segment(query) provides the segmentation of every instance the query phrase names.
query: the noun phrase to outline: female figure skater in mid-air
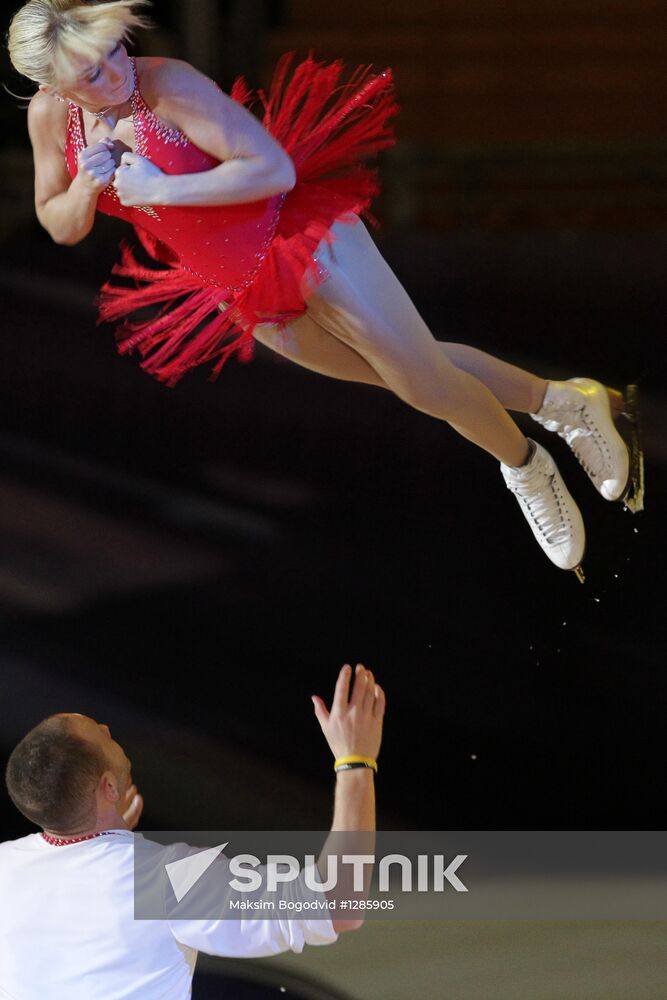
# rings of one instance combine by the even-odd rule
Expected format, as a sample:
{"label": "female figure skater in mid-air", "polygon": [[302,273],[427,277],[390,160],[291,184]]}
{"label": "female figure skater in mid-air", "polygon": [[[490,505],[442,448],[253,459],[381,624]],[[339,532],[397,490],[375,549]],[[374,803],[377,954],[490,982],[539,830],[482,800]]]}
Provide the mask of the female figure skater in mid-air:
{"label": "female figure skater in mid-air", "polygon": [[[375,76],[362,69],[341,87],[341,64],[321,65],[308,58],[289,74],[283,61],[265,103],[264,128],[244,106],[250,96],[239,81],[229,96],[183,61],[129,57],[124,44],[132,30],[146,25],[138,11],[148,0],[123,0],[91,4],[75,0],[30,0],[15,14],[8,36],[13,67],[40,86],[29,107],[29,129],[34,149],[37,217],[56,242],[72,246],[89,235],[97,210],[129,220],[161,268],[141,266],[127,247],[115,272],[127,281],[104,286],[100,316],[125,321],[118,332],[120,352],[139,350],[146,370],[171,386],[197,364],[212,362],[215,376],[230,353],[250,358],[255,338],[296,363],[329,376],[381,386],[414,407],[444,421],[499,460],[506,485],[515,494],[540,546],[556,566],[580,573],[586,537],[581,516],[547,450],[524,435],[506,411],[523,411],[566,440],[600,493],[610,501],[625,498],[631,481],[628,448],[614,426],[625,401],[590,378],[549,382],[467,346],[436,341],[359,220],[376,190],[375,174],[362,161],[392,143],[388,120],[395,111],[390,72]],[[135,308],[160,304],[157,316],[132,323],[126,318]]]}

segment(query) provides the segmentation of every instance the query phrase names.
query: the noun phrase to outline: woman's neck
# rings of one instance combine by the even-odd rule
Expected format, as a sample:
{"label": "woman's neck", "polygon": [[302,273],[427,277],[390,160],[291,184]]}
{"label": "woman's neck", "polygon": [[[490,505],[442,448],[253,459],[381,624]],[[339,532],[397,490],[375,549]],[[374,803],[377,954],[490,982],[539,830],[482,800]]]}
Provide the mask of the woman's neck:
{"label": "woman's neck", "polygon": [[129,100],[120,105],[107,107],[95,110],[88,108],[82,109],[113,131],[120,120],[131,117],[132,113],[131,103]]}

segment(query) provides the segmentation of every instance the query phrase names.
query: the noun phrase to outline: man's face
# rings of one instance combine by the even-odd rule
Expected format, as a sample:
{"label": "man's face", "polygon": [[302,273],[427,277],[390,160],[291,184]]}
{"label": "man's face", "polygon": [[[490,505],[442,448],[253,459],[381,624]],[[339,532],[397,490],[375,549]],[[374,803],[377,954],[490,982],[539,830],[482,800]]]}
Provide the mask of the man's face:
{"label": "man's face", "polygon": [[117,780],[121,798],[132,784],[131,771],[131,763],[122,748],[112,737],[109,727],[105,724],[101,724],[86,716],[76,713],[63,713],[59,716],[68,720],[69,727],[72,733],[87,740],[101,750],[108,762],[108,769]]}

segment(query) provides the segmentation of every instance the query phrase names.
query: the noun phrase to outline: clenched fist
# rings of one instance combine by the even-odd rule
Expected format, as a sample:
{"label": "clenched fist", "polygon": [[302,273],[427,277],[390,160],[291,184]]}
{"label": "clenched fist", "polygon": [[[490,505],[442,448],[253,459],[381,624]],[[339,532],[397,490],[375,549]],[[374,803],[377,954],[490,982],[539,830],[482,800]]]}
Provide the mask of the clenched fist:
{"label": "clenched fist", "polygon": [[92,146],[84,148],[78,155],[78,174],[81,183],[85,184],[92,192],[100,193],[105,189],[113,177],[116,170],[116,165],[113,154],[113,143],[110,139],[101,141]]}
{"label": "clenched fist", "polygon": [[147,159],[133,153],[127,152],[122,155],[120,165],[115,173],[114,186],[121,204],[127,207],[142,207],[148,205],[160,204],[159,182],[164,176],[163,172]]}

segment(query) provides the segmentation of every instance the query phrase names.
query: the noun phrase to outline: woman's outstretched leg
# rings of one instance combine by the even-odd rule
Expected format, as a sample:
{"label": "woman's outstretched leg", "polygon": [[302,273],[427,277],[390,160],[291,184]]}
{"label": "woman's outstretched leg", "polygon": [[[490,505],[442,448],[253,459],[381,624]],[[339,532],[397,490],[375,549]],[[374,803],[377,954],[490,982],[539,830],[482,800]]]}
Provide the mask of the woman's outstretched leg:
{"label": "woman's outstretched leg", "polygon": [[547,380],[471,346],[457,343],[439,342],[439,347],[456,367],[478,378],[494,395],[506,410],[525,413],[536,413],[542,405],[548,384]]}
{"label": "woman's outstretched leg", "polygon": [[362,356],[352,348],[340,341],[316,323],[307,312],[283,329],[270,325],[255,326],[253,333],[255,339],[281,356],[307,369],[339,380],[350,381],[376,386],[385,389],[389,389],[379,375]]}
{"label": "woman's outstretched leg", "polygon": [[[283,356],[309,369],[334,378],[389,388],[376,371],[355,349],[333,336],[306,314],[295,321],[284,331],[272,326],[255,327],[255,338]],[[437,347],[454,366],[478,378],[494,395],[505,409],[528,413],[536,413],[542,404],[548,381],[468,345],[436,341]]]}
{"label": "woman's outstretched leg", "polygon": [[[549,381],[470,346],[456,343],[435,342],[437,350],[459,370],[475,377],[490,390],[503,408],[531,414],[543,426],[564,438],[604,499],[615,500],[626,494],[629,478],[628,450],[615,425],[623,409],[623,397],[588,379],[572,379],[567,382]],[[375,385],[392,390],[387,382],[354,346],[328,333],[312,319],[312,314],[302,317],[283,333],[271,327],[257,328],[256,336],[275,350],[299,364],[332,377]],[[362,233],[370,247],[364,260],[371,264],[371,254],[377,259],[379,254],[363,229]],[[383,261],[384,276],[392,283],[398,283]],[[350,227],[340,227],[344,251]],[[332,255],[334,260],[342,256],[340,240]],[[451,420],[454,426],[467,436],[466,429]],[[641,509],[640,499],[632,504],[633,509]],[[416,311],[410,302],[413,318]]]}
{"label": "woman's outstretched leg", "polygon": [[527,439],[492,392],[476,377],[456,367],[432,335],[407,294],[377,250],[363,224],[352,225],[338,224],[334,246],[324,248],[320,260],[331,276],[314,290],[308,300],[309,314],[316,323],[364,358],[391,390],[409,405],[451,424],[459,432],[509,466],[522,466],[531,452]]}
{"label": "woman's outstretched leg", "polygon": [[[283,333],[269,327],[255,329],[255,335],[262,342],[304,366],[333,376],[387,387],[409,404],[446,422],[499,458],[506,484],[516,496],[537,540],[549,558],[563,569],[577,569],[583,555],[585,537],[582,519],[549,454],[523,436],[492,392],[471,374],[458,370],[432,336],[402,288],[373,246],[374,258],[371,262],[363,241],[370,241],[364,229],[352,252],[338,244],[326,264],[331,276],[309,297],[309,312]],[[366,301],[345,273],[345,266],[356,268],[370,294]],[[383,293],[380,306],[377,293]],[[516,458],[508,456],[513,448]]]}
{"label": "woman's outstretched leg", "polygon": [[505,411],[511,409],[531,413],[539,423],[564,438],[604,499],[615,500],[624,495],[629,483],[629,451],[615,426],[612,400],[604,386],[589,379],[573,379],[566,382],[550,382],[468,346],[436,342],[415,307],[361,224],[338,227],[338,241],[324,251],[324,262],[332,277],[316,290],[308,307],[315,320],[362,355],[396,394],[415,407],[449,422],[456,430],[500,459],[505,466],[518,467],[527,460],[517,456],[527,441]]}
{"label": "woman's outstretched leg", "polygon": [[[469,346],[435,341],[402,287],[379,254],[363,226],[340,226],[338,242],[321,257],[331,276],[309,297],[309,313],[282,332],[268,326],[255,329],[256,338],[299,364],[332,377],[361,382],[389,389],[413,406],[446,421],[500,459],[506,484],[516,495],[539,543],[557,565],[572,569],[583,553],[584,530],[581,518],[548,453],[527,441],[509,418],[504,408],[531,413],[546,427],[564,436],[603,496],[613,499],[608,486],[618,486],[627,450],[614,428],[606,390],[590,380],[572,380],[568,383],[549,382]],[[607,473],[595,472],[585,457],[608,455],[616,437],[616,459],[611,462],[616,480],[606,479]],[[509,458],[510,448],[526,449],[521,458]],[[567,421],[574,419],[574,431]]]}

